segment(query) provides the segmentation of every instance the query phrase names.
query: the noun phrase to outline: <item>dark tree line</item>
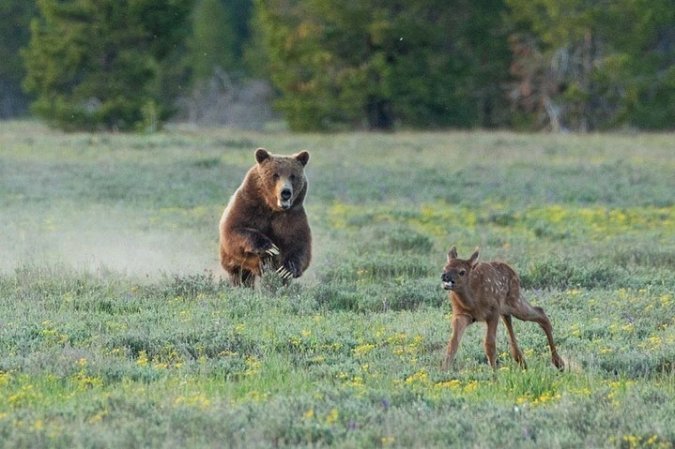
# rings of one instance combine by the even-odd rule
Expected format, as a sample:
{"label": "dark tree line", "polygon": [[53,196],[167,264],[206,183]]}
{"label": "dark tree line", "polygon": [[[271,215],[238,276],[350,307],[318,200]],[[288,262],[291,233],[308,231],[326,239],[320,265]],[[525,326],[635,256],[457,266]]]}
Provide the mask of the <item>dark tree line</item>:
{"label": "dark tree line", "polygon": [[294,130],[352,128],[390,129],[395,126],[431,128],[448,127],[496,126],[504,123],[506,104],[500,88],[507,81],[509,60],[504,28],[499,20],[505,8],[501,0],[462,1],[432,0],[354,0],[336,1],[314,0],[299,1],[275,0],[256,0],[256,27],[263,36],[262,47],[267,57],[269,76],[281,93],[278,104]]}
{"label": "dark tree line", "polygon": [[30,38],[30,31],[29,24],[31,19],[37,12],[37,8],[34,2],[30,1],[10,0],[3,0],[0,4],[0,119],[25,114],[28,109],[29,99],[22,89],[21,84],[25,71],[22,61],[19,55],[20,49],[26,45]]}
{"label": "dark tree line", "polygon": [[608,129],[625,126],[647,129],[675,129],[675,9],[669,0],[142,0],[4,0],[0,4],[0,118],[24,113],[30,101],[32,113],[64,129],[153,129],[176,111],[176,99],[191,92],[216,74],[226,73],[236,79],[267,78],[276,91],[276,107],[294,130],[507,127],[522,129],[581,130]]}
{"label": "dark tree line", "polygon": [[511,28],[509,39],[512,52],[512,73],[515,81],[510,92],[513,103],[520,117],[530,126],[582,130],[605,129],[625,125],[646,129],[675,129],[675,4],[670,0],[616,0],[606,1],[584,0],[506,0],[510,9],[507,18]]}
{"label": "dark tree line", "polygon": [[171,102],[165,94],[173,89],[170,82],[175,72],[171,62],[176,60],[175,52],[181,49],[188,32],[186,20],[191,8],[191,0],[158,1],[154,0],[38,0],[39,15],[31,21],[31,38],[23,53],[26,70],[24,85],[27,91],[35,95],[32,109],[34,113],[65,129],[95,129],[99,127],[124,130],[145,127],[153,127],[167,116]]}

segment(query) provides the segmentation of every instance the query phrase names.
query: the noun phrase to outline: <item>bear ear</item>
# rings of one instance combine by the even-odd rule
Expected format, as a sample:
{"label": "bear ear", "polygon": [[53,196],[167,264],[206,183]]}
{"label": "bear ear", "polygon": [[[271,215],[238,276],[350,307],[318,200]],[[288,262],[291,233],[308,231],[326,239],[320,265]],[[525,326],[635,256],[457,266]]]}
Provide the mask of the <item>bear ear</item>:
{"label": "bear ear", "polygon": [[258,164],[262,163],[262,162],[271,157],[270,153],[265,149],[263,148],[258,148],[255,153],[255,157]]}
{"label": "bear ear", "polygon": [[302,151],[294,155],[294,157],[297,160],[304,166],[308,163],[309,157],[309,152],[305,151]]}

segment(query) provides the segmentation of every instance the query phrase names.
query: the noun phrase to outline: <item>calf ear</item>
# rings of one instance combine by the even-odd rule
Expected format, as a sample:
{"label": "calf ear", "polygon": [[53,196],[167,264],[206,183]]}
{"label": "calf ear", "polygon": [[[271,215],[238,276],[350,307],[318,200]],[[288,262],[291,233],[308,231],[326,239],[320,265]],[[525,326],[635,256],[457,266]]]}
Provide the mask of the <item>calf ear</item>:
{"label": "calf ear", "polygon": [[474,252],[471,256],[468,262],[471,266],[473,269],[477,263],[479,256],[479,248],[477,247]]}
{"label": "calf ear", "polygon": [[449,251],[448,254],[448,261],[452,260],[457,258],[457,254],[456,247],[453,246]]}
{"label": "calf ear", "polygon": [[265,160],[271,157],[270,153],[265,149],[263,148],[258,148],[255,153],[255,157],[258,164],[262,163]]}
{"label": "calf ear", "polygon": [[309,152],[305,151],[302,151],[294,155],[294,157],[297,160],[304,166],[308,163],[309,157]]}

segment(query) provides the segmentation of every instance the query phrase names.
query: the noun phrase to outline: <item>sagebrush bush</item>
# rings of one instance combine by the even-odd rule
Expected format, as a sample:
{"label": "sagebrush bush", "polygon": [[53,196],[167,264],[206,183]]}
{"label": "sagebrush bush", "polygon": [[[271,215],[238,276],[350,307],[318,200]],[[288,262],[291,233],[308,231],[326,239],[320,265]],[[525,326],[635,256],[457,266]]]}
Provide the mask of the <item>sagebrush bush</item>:
{"label": "sagebrush bush", "polygon": [[547,261],[538,261],[527,267],[520,275],[522,286],[529,289],[534,288],[539,289],[543,288],[564,289],[576,287],[583,288],[609,288],[626,276],[625,272],[618,268],[592,262],[585,262],[577,260],[549,260]]}
{"label": "sagebrush bush", "polygon": [[167,298],[178,297],[188,299],[192,299],[200,295],[214,295],[221,291],[225,288],[226,284],[223,280],[216,281],[213,272],[207,271],[198,274],[180,275],[173,275],[172,279],[166,287],[164,294]]}

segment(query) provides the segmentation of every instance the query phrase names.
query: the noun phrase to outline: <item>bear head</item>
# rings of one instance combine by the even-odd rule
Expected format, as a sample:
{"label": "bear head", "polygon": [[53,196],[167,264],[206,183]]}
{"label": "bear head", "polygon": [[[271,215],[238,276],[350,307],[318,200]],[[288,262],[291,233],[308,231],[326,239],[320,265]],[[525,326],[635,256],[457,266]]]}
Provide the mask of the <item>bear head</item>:
{"label": "bear head", "polygon": [[307,183],[304,173],[304,169],[309,159],[309,153],[305,150],[290,156],[274,155],[263,148],[258,148],[255,153],[257,164],[257,170],[261,186],[262,194],[269,207],[275,210],[282,211],[287,210],[296,205],[302,204],[307,190]]}

